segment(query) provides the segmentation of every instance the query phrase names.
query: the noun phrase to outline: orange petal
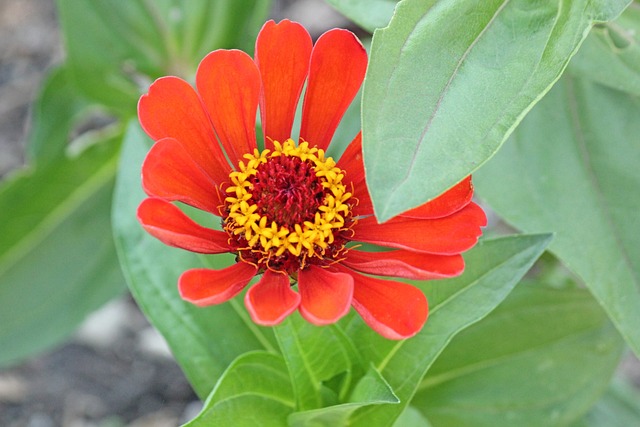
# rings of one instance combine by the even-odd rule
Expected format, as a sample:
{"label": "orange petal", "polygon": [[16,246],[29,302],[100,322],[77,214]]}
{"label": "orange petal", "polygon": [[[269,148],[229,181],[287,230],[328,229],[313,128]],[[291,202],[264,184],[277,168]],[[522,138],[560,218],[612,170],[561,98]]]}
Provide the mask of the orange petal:
{"label": "orange petal", "polygon": [[147,232],[168,245],[200,253],[213,254],[229,252],[231,248],[228,242],[229,236],[224,232],[200,226],[192,220],[177,207],[171,203],[159,198],[146,198],[139,206],[137,212],[138,219]]}
{"label": "orange petal", "polygon": [[349,274],[330,271],[314,265],[309,266],[298,273],[299,291],[301,296],[300,311],[303,318],[316,325],[324,325],[334,323],[348,313],[351,304],[353,292],[353,279]]}
{"label": "orange petal", "polygon": [[385,338],[397,340],[409,338],[417,334],[426,322],[428,315],[428,305],[426,297],[418,288],[404,283],[385,280],[364,276],[354,272],[352,274],[354,281],[353,307],[370,327]]}
{"label": "orange petal", "polygon": [[458,211],[471,202],[473,194],[473,187],[470,175],[462,181],[436,198],[422,205],[408,211],[400,215],[404,217],[427,219],[441,218],[452,214]]}
{"label": "orange petal", "polygon": [[219,190],[211,179],[198,165],[189,154],[182,144],[172,138],[165,138],[155,143],[147,155],[142,166],[142,185],[147,195],[160,197],[173,201],[179,201],[220,216],[219,208],[223,203]]}
{"label": "orange petal", "polygon": [[265,137],[265,148],[273,149],[270,139],[282,142],[291,137],[291,130],[299,98],[307,75],[312,47],[312,40],[306,29],[299,24],[285,19],[278,24],[271,20],[264,24],[257,38],[255,60],[261,73],[263,86],[260,98],[260,107],[262,126]]}
{"label": "orange petal", "polygon": [[313,49],[310,62],[308,82],[303,106],[300,138],[319,148],[326,149],[329,145],[334,133],[346,110],[357,93],[363,80],[367,65],[367,52],[355,35],[347,30],[333,29],[323,34],[317,41]]}
{"label": "orange petal", "polygon": [[245,296],[245,304],[252,319],[255,323],[266,326],[273,326],[280,323],[299,306],[300,300],[300,295],[291,289],[289,278],[286,274],[278,273],[267,270],[259,281],[249,289]]}
{"label": "orange petal", "polygon": [[261,87],[260,72],[250,56],[240,50],[217,50],[208,54],[199,65],[196,76],[196,85],[207,109],[217,135],[235,167],[244,154],[253,152],[256,147],[256,113]]}
{"label": "orange petal", "polygon": [[438,255],[399,250],[380,252],[366,252],[350,249],[341,264],[359,271],[375,275],[395,277],[417,280],[426,280],[457,276],[464,271],[464,261],[461,255]]}
{"label": "orange petal", "polygon": [[179,277],[178,286],[180,296],[185,300],[199,306],[205,306],[222,303],[232,298],[242,291],[242,290],[257,273],[257,268],[251,264],[240,262],[220,270],[204,269],[193,269],[185,272]]}
{"label": "orange petal", "polygon": [[474,246],[478,238],[482,234],[481,227],[486,225],[486,217],[483,210],[476,203],[472,202],[461,210],[445,218],[433,219],[420,219],[396,217],[383,224],[378,224],[373,216],[359,220],[353,228],[355,233],[353,240],[377,244],[383,246],[399,248],[419,252],[447,255],[454,255],[465,251]]}
{"label": "orange petal", "polygon": [[142,96],[138,104],[138,117],[143,128],[148,135],[156,141],[167,137],[176,138],[198,165],[218,184],[225,182],[228,178],[231,168],[218,144],[210,121],[195,90],[186,82],[176,77],[169,76],[158,79],[150,86],[148,94]]}

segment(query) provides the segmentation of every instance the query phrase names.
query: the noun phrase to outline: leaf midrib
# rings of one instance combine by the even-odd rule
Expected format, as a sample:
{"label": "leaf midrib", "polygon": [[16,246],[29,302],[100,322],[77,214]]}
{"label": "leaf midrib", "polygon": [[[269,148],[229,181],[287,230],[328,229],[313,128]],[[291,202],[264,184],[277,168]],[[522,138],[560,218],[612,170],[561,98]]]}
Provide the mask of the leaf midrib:
{"label": "leaf midrib", "polygon": [[115,176],[117,165],[117,156],[112,156],[109,160],[102,165],[91,177],[81,184],[65,198],[58,203],[56,208],[47,215],[18,242],[0,257],[0,277],[4,274],[12,267],[28,254],[32,248],[36,246],[48,236],[61,224],[83,203],[87,200],[101,188],[109,183]]}

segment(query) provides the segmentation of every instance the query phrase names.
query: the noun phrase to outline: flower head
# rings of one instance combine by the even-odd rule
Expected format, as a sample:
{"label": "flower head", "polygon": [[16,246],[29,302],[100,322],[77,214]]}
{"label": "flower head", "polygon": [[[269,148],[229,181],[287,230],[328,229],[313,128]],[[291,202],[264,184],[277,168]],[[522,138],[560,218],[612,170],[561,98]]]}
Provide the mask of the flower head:
{"label": "flower head", "polygon": [[[166,77],[156,80],[138,104],[139,119],[146,133],[156,141],[147,156],[142,169],[143,186],[149,197],[140,204],[137,218],[148,232],[170,246],[205,254],[234,253],[237,262],[221,270],[199,268],[184,272],[178,282],[179,291],[183,299],[201,306],[225,302],[242,291],[257,274],[262,276],[245,294],[245,304],[253,320],[260,325],[276,325],[296,309],[309,322],[320,325],[336,322],[353,306],[367,324],[386,338],[401,339],[415,335],[425,323],[428,312],[427,299],[416,286],[371,276],[386,276],[420,280],[456,276],[465,266],[461,254],[475,244],[486,221],[483,210],[471,200],[473,189],[470,176],[436,199],[380,225],[376,222],[365,181],[360,134],[356,136],[338,162],[325,154],[339,122],[360,87],[367,67],[367,53],[353,33],[335,28],[323,34],[314,45],[307,31],[299,24],[286,20],[278,23],[267,21],[257,38],[255,59],[238,50],[216,50],[201,61],[196,76],[196,89],[177,77]],[[211,213],[221,224],[221,231],[194,223],[174,202],[181,202]],[[295,110],[306,81],[299,142],[290,139]],[[258,105],[264,137],[263,149],[259,148],[255,130]],[[381,251],[363,251],[358,242],[380,247]]]}

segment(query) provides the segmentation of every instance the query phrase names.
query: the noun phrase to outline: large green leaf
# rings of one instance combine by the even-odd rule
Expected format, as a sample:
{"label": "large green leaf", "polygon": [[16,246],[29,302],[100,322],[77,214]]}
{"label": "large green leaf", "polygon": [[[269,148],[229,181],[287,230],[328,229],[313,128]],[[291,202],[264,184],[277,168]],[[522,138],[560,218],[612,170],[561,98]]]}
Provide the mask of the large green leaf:
{"label": "large green leaf", "polygon": [[544,287],[537,283],[523,283],[489,316],[457,335],[436,361],[421,384],[412,402],[436,426],[474,427],[491,426],[536,426],[545,427],[565,425],[581,416],[605,390],[618,363],[625,343],[616,332],[604,312],[588,291],[581,289],[554,289]]}
{"label": "large green leaf", "polygon": [[258,30],[268,10],[270,2],[263,0],[192,0],[185,2],[178,0],[91,0],[57,0],[67,52],[67,65],[77,85],[91,98],[125,115],[133,115],[140,92],[151,80],[166,74],[172,74],[188,78],[192,76],[199,62],[206,53],[217,48],[243,47],[251,51]]}
{"label": "large green leaf", "polygon": [[554,0],[535,1],[527,0],[403,0],[398,6],[389,26],[374,33],[370,62],[363,92],[363,147],[367,178],[377,217],[383,221],[435,197],[476,170],[492,156],[525,114],[557,80],[594,22],[614,19],[630,1]]}
{"label": "large green leaf", "polygon": [[378,28],[387,26],[399,0],[325,0],[331,5],[354,22],[366,30],[372,32]]}
{"label": "large green leaf", "polygon": [[207,257],[167,246],[146,233],[136,219],[136,209],[145,196],[142,190],[140,179],[141,164],[151,144],[138,125],[131,123],[125,139],[119,169],[113,205],[113,224],[118,254],[129,286],[140,307],[156,328],[163,334],[178,362],[196,391],[202,397],[207,396],[222,373],[237,356],[247,351],[264,349],[275,352],[276,346],[272,331],[255,325],[237,298],[229,303],[204,308],[200,308],[183,301],[178,294],[177,281],[179,275],[187,269],[208,266],[214,268],[221,268],[233,262],[233,256],[219,255]]}
{"label": "large green leaf", "polygon": [[292,389],[285,363],[280,356],[271,353],[261,352],[251,352],[239,356],[228,368],[221,377],[199,415],[183,427],[231,426],[238,427],[281,427],[287,425],[287,415],[293,411],[295,406]]}
{"label": "large green leaf", "polygon": [[482,241],[472,250],[465,254],[466,266],[464,275],[453,279],[425,282],[421,286],[430,301],[430,313],[428,321],[421,332],[413,338],[402,341],[391,341],[381,338],[356,318],[347,328],[347,332],[366,360],[370,361],[388,382],[401,402],[397,405],[384,405],[365,408],[355,413],[351,420],[353,426],[391,426],[409,403],[425,373],[455,334],[486,316],[505,298],[550,242],[550,235],[511,236],[493,240]]}
{"label": "large green leaf", "polygon": [[640,98],[632,96],[566,75],[526,118],[500,152],[475,178],[478,191],[504,219],[516,227],[527,232],[555,232],[556,236],[550,248],[571,270],[581,277],[635,352],[640,355],[640,227],[640,199],[637,195],[640,187]]}
{"label": "large green leaf", "polygon": [[61,157],[45,166],[22,172],[0,186],[0,288],[0,366],[13,362],[56,343],[73,331],[86,315],[117,294],[124,290],[124,283],[115,254],[110,227],[110,203],[113,187],[121,134],[95,136],[101,140],[74,158]]}
{"label": "large green leaf", "polygon": [[591,79],[601,84],[636,95],[640,95],[640,2],[636,0],[625,11],[619,18],[612,22],[596,25],[586,39],[578,52],[569,64],[569,69],[573,74]]}

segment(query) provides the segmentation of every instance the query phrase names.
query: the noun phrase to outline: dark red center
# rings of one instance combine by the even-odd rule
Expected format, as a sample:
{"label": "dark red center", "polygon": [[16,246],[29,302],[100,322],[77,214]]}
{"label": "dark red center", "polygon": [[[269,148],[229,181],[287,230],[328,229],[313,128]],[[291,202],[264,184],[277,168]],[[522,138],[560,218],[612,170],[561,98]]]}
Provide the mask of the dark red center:
{"label": "dark red center", "polygon": [[320,180],[316,175],[312,163],[308,161],[304,161],[297,157],[283,155],[269,159],[257,167],[257,173],[248,180],[254,185],[251,190],[252,200],[258,207],[257,213],[266,216],[269,222],[274,221],[280,226],[286,226],[291,229],[296,224],[302,225],[304,221],[312,221],[318,208],[324,200],[325,191]]}

